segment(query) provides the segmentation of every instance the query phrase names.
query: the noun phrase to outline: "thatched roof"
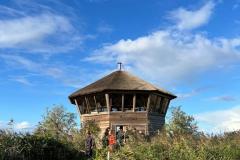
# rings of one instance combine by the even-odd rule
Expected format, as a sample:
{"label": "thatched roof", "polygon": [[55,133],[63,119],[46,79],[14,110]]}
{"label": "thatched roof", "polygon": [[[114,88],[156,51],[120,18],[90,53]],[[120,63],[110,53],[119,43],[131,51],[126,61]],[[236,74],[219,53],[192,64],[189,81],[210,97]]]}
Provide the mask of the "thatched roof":
{"label": "thatched roof", "polygon": [[132,75],[125,71],[116,71],[87,86],[78,90],[70,95],[69,98],[73,104],[74,98],[76,98],[76,97],[88,94],[110,90],[130,91],[150,91],[159,92],[166,95],[170,96],[172,98],[176,98],[176,96],[169,92],[162,89],[158,88],[151,84],[137,77]]}

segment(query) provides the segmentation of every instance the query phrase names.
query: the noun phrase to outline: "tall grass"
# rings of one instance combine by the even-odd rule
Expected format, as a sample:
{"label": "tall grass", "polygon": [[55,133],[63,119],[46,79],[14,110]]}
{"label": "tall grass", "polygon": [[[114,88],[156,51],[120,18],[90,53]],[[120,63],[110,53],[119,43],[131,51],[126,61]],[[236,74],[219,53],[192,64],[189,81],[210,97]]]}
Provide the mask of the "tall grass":
{"label": "tall grass", "polygon": [[[235,131],[237,132],[226,133],[222,135],[218,135],[212,136],[202,134],[201,136],[197,138],[190,135],[177,135],[172,137],[167,135],[165,132],[152,138],[150,142],[143,141],[140,143],[130,143],[125,145],[125,147],[113,153],[112,154],[112,159],[116,159],[123,160],[121,159],[148,160],[240,160],[240,131]],[[104,159],[104,157],[101,158]]]}
{"label": "tall grass", "polygon": [[[131,134],[127,143],[122,147],[111,154],[111,159],[116,160],[193,160],[240,160],[240,131],[234,131],[236,132],[231,132],[220,135],[208,135],[202,134],[197,137],[190,135],[180,135],[170,136],[168,132],[163,132],[159,135],[154,136],[150,141],[137,134]],[[52,137],[47,137],[31,134],[16,133],[2,130],[0,132],[0,160],[32,160],[40,160],[44,159],[51,160],[51,159],[58,160],[69,159],[67,160],[76,159],[85,159],[83,151],[84,149],[84,143],[85,137],[83,133],[78,133],[73,136],[72,140],[63,141]],[[94,158],[97,160],[106,160],[107,149],[96,148]],[[98,138],[96,141],[100,141]]]}
{"label": "tall grass", "polygon": [[[127,141],[124,146],[117,149],[111,153],[111,159],[114,160],[240,160],[240,131],[228,132],[217,135],[209,135],[199,132],[194,118],[181,111],[180,107],[178,107],[174,109],[173,108],[172,117],[162,130],[160,134],[150,138],[134,131],[129,131]],[[108,148],[101,148],[101,138],[99,137],[100,127],[93,121],[86,122],[83,128],[79,130],[73,127],[66,132],[65,127],[58,127],[60,126],[64,126],[68,127],[68,123],[70,120],[71,124],[75,124],[73,116],[71,114],[67,113],[61,108],[55,108],[54,110],[46,113],[51,113],[44,119],[42,124],[32,133],[15,133],[10,123],[10,129],[0,130],[0,160],[77,160],[86,159],[84,155],[86,132],[90,130],[95,138],[96,146],[93,159],[98,160],[106,160]],[[65,117],[65,121],[59,123],[59,119],[64,119],[58,117]],[[70,118],[66,120],[66,114]],[[52,117],[54,117],[55,121],[52,121]]]}

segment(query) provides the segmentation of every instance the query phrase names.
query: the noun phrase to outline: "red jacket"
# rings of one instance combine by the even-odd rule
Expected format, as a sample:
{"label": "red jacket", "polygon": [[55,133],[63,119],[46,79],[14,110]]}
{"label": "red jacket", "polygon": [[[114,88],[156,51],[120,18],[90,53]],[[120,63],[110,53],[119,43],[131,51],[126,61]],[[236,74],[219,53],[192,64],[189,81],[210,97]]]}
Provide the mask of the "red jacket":
{"label": "red jacket", "polygon": [[116,140],[115,135],[111,134],[112,135],[109,135],[108,139],[109,141],[109,145],[113,145],[116,144]]}

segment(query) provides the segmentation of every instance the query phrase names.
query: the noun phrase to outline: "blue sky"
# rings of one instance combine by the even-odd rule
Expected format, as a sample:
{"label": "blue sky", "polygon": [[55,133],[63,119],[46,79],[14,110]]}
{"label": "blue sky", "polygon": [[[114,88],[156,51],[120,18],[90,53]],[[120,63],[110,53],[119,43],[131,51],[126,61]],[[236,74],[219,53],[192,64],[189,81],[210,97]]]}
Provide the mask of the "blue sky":
{"label": "blue sky", "polygon": [[16,124],[16,129],[24,129],[33,128],[41,119],[47,107],[61,104],[69,111],[77,113],[75,107],[71,105],[67,97],[75,90],[88,84],[117,69],[117,62],[122,61],[124,65],[124,69],[158,86],[167,89],[179,97],[171,102],[170,106],[181,106],[184,111],[194,116],[198,122],[201,130],[212,132],[232,131],[240,128],[240,77],[239,73],[240,67],[240,0],[229,1],[225,0],[212,1],[204,0],[193,1],[187,0],[164,0],[160,1],[156,0],[143,1],[139,0],[70,0],[0,0],[0,121],[0,127],[5,127],[8,121],[13,118]]}

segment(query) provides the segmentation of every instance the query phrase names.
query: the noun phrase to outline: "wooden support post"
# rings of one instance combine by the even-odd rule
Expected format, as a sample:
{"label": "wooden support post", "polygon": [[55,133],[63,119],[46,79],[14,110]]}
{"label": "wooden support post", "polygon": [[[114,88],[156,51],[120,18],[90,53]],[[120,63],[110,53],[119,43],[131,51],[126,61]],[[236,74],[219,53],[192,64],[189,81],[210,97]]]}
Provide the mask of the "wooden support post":
{"label": "wooden support post", "polygon": [[89,103],[89,98],[87,96],[87,100],[89,107],[89,111],[91,111],[91,107],[92,109],[90,102]]}
{"label": "wooden support post", "polygon": [[154,104],[154,113],[156,111],[157,103],[159,97],[155,95],[156,96]]}
{"label": "wooden support post", "polygon": [[98,108],[95,95],[94,96],[94,100],[97,113],[98,112]]}
{"label": "wooden support post", "polygon": [[164,114],[164,104],[165,98],[163,96],[160,104],[161,108],[161,112],[159,113]]}
{"label": "wooden support post", "polygon": [[124,110],[124,94],[122,94],[122,113]]}
{"label": "wooden support post", "polygon": [[81,115],[81,110],[79,105],[78,104],[77,100],[75,98],[74,100],[76,105],[79,115]]}
{"label": "wooden support post", "polygon": [[85,100],[87,108],[87,113],[91,112],[90,111],[88,101],[86,97],[85,96]]}
{"label": "wooden support post", "polygon": [[133,112],[135,112],[136,104],[136,94],[134,94],[133,99]]}
{"label": "wooden support post", "polygon": [[145,134],[148,135],[149,135],[149,121],[145,127]]}
{"label": "wooden support post", "polygon": [[87,110],[86,106],[87,107],[84,100],[83,99],[82,104],[83,105],[82,110],[83,114],[86,114],[86,108]]}
{"label": "wooden support post", "polygon": [[105,94],[106,103],[108,111],[108,113],[110,113],[110,109],[109,100],[109,94]]}
{"label": "wooden support post", "polygon": [[149,112],[150,104],[151,98],[151,94],[149,94],[147,104],[147,112]]}
{"label": "wooden support post", "polygon": [[164,106],[165,104],[164,108],[163,113],[165,115],[170,102],[170,100],[166,98],[165,99],[165,100]]}
{"label": "wooden support post", "polygon": [[147,125],[145,125],[145,135],[147,135]]}
{"label": "wooden support post", "polygon": [[157,107],[157,112],[160,113],[161,113],[161,104],[162,98],[159,96],[158,95],[156,107]]}
{"label": "wooden support post", "polygon": [[112,109],[112,98],[113,97],[109,98],[109,102],[110,112]]}

